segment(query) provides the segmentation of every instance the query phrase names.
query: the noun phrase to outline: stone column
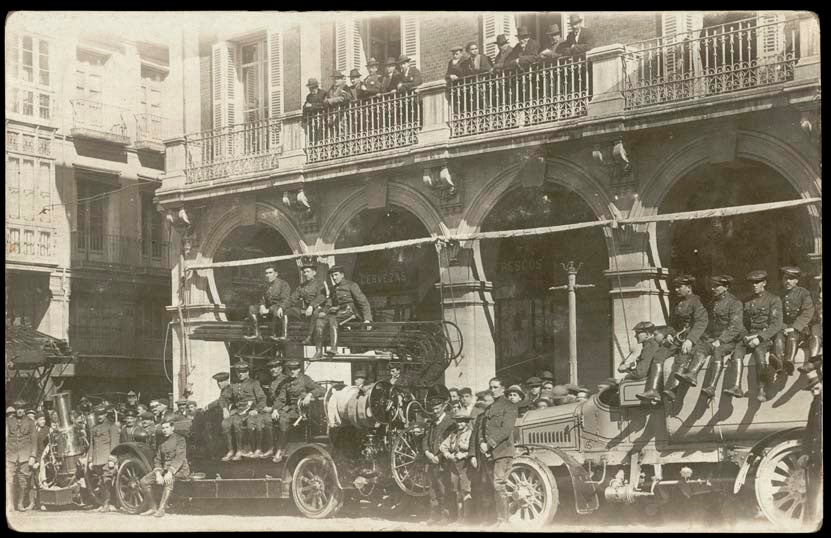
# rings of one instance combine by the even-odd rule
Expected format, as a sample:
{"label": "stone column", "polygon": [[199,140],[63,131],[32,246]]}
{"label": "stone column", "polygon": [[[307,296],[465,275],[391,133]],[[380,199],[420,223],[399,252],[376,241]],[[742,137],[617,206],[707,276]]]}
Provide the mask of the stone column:
{"label": "stone column", "polygon": [[70,271],[65,268],[60,268],[49,275],[49,285],[50,297],[46,312],[37,328],[39,331],[59,339],[68,339],[69,312],[70,291],[71,285]]}
{"label": "stone column", "polygon": [[622,92],[624,79],[623,74],[622,57],[625,51],[624,45],[618,44],[613,44],[589,50],[586,56],[587,62],[591,63],[593,96],[588,105],[588,118],[593,117],[622,114],[624,107],[624,100]]}
{"label": "stone column", "polygon": [[419,144],[423,147],[433,145],[446,144],[450,136],[450,130],[448,124],[448,105],[445,81],[441,80],[423,84],[417,89],[418,97],[421,103],[423,114],[423,127],[419,135]]}
{"label": "stone column", "polygon": [[300,168],[306,164],[305,145],[305,135],[301,111],[294,111],[283,114],[281,129],[281,142],[283,151],[279,159],[279,166],[282,170],[294,168]]}
{"label": "stone column", "polygon": [[799,43],[800,57],[796,65],[794,76],[794,81],[805,80],[813,80],[818,81],[820,77],[820,63],[819,28],[817,15],[808,13],[799,19]]}

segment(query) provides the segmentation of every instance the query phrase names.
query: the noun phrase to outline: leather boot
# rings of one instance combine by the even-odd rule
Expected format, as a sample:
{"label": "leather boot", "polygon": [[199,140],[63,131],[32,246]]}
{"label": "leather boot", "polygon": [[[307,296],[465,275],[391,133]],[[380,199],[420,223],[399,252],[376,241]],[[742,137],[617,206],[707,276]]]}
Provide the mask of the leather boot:
{"label": "leather boot", "polygon": [[337,355],[338,331],[338,327],[336,322],[334,323],[330,323],[329,327],[330,341],[330,349],[325,353],[328,355]]}
{"label": "leather boot", "polygon": [[785,373],[789,376],[793,375],[795,369],[794,364],[796,354],[798,350],[799,338],[799,334],[794,332],[792,337],[789,336],[786,341],[783,357],[783,368]]}
{"label": "leather boot", "polygon": [[497,525],[506,524],[508,521],[508,503],[506,498],[501,495],[497,493],[494,498],[497,517]]}
{"label": "leather boot", "polygon": [[239,461],[242,459],[243,451],[242,436],[242,432],[239,427],[235,429],[234,435],[234,439],[236,442],[236,451],[230,460],[234,461]]}
{"label": "leather boot", "polygon": [[637,398],[643,401],[651,403],[658,403],[661,399],[661,395],[658,390],[660,381],[663,373],[663,364],[658,362],[653,362],[649,371],[645,387],[647,389],[645,393],[636,394]]}
{"label": "leather boot", "polygon": [[308,330],[306,338],[303,340],[303,344],[308,345],[312,345],[315,332],[315,325],[316,327],[315,318],[315,313],[310,317]]}
{"label": "leather boot", "polygon": [[783,366],[782,356],[776,353],[771,350],[768,355],[768,366],[771,370],[774,376],[776,373],[784,371]]}
{"label": "leather boot", "polygon": [[713,365],[713,376],[711,382],[707,387],[702,390],[702,394],[705,394],[709,398],[715,397],[717,385],[723,369],[723,361],[715,361]]}
{"label": "leather boot", "polygon": [[251,457],[256,458],[260,458],[263,456],[263,452],[261,448],[264,444],[263,440],[264,438],[264,432],[262,427],[258,430],[251,430],[252,444],[255,449]]}
{"label": "leather boot", "polygon": [[144,512],[139,515],[146,516],[151,516],[156,512],[158,508],[152,495],[151,487],[147,486],[148,487],[142,487],[141,491],[144,497],[149,500],[150,508]]}
{"label": "leather boot", "polygon": [[808,356],[812,361],[820,353],[821,343],[821,339],[819,335],[815,334],[811,334],[809,338],[808,352]]}
{"label": "leather boot", "polygon": [[757,368],[756,372],[758,389],[757,392],[757,400],[760,402],[766,402],[767,400],[766,387],[769,381],[771,371],[773,371],[773,366],[762,362],[757,363]]}
{"label": "leather boot", "polygon": [[280,463],[282,460],[284,456],[284,449],[280,448],[278,448],[273,459],[271,460],[275,463]]}
{"label": "leather boot", "polygon": [[674,376],[678,381],[686,383],[694,387],[697,386],[697,376],[706,358],[706,356],[702,353],[695,353],[690,363],[687,364],[680,372],[676,372]]}
{"label": "leather boot", "polygon": [[316,351],[313,360],[317,360],[321,359],[324,355],[323,348],[324,348],[323,339],[323,329],[321,325],[317,324],[315,328],[315,343]]}
{"label": "leather boot", "polygon": [[249,335],[243,336],[247,340],[257,340],[261,339],[261,336],[259,328],[259,323],[256,315],[252,315],[248,318],[253,320],[254,335]]}
{"label": "leather boot", "polygon": [[288,317],[285,313],[281,320],[280,326],[281,332],[277,337],[276,340],[281,341],[285,341],[287,338],[288,321]]}
{"label": "leather boot", "polygon": [[743,359],[739,357],[734,357],[732,360],[734,364],[735,378],[734,384],[732,387],[723,389],[723,393],[730,395],[736,398],[742,398],[745,396],[744,392],[741,388],[741,384],[744,366],[743,363]]}
{"label": "leather boot", "polygon": [[153,515],[156,517],[164,517],[166,514],[166,506],[172,490],[172,486],[164,486],[163,492],[161,500],[158,508]]}
{"label": "leather boot", "polygon": [[230,432],[224,433],[226,445],[228,450],[225,456],[220,460],[224,461],[230,461],[234,455],[234,451],[233,436]]}
{"label": "leather boot", "polygon": [[21,512],[27,511],[25,500],[26,496],[26,484],[18,484],[16,490],[17,488],[17,510]]}
{"label": "leather boot", "polygon": [[264,459],[273,457],[275,445],[274,442],[274,431],[273,427],[265,427],[263,433],[265,445],[263,448],[267,448],[266,452],[263,452],[261,457]]}

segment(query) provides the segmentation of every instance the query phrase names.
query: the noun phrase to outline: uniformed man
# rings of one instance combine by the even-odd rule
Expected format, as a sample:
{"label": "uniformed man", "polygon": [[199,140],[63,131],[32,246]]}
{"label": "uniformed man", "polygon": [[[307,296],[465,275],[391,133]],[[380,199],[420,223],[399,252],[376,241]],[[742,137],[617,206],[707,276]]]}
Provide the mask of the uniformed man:
{"label": "uniformed man", "polygon": [[[285,340],[285,325],[287,321],[283,315],[285,309],[288,305],[291,294],[290,286],[283,280],[279,278],[276,266],[270,265],[265,268],[265,277],[268,282],[259,304],[249,306],[249,318],[253,321],[254,335],[244,337],[250,340],[261,339],[258,323],[258,314],[264,318],[272,320],[272,333],[269,339],[276,340]],[[278,328],[282,320],[282,329]]]}
{"label": "uniformed man", "polygon": [[399,80],[396,89],[399,93],[402,93],[411,91],[422,84],[422,76],[420,72],[415,66],[411,65],[411,59],[406,55],[402,55],[398,58],[397,65],[398,63]]}
{"label": "uniformed man", "polygon": [[809,375],[810,384],[817,383],[817,369],[821,368],[822,362],[821,354],[823,331],[822,290],[822,275],[816,277],[818,284],[818,292],[815,303],[815,318],[812,323],[810,329],[809,345],[807,352],[807,358],[798,369],[802,373]]}
{"label": "uniformed man", "polygon": [[229,415],[229,410],[231,403],[232,390],[230,386],[230,374],[227,372],[219,372],[211,376],[216,382],[220,392],[219,397],[215,400],[209,403],[205,408],[207,410],[213,409],[215,407],[220,407],[223,411],[223,418],[227,418]]}
{"label": "uniformed man", "polygon": [[[236,442],[237,451],[230,459],[237,462],[243,457],[261,458],[263,453],[261,448],[264,444],[262,419],[257,416],[263,412],[266,405],[266,398],[259,381],[249,377],[250,371],[248,364],[241,360],[232,367],[237,373],[237,382],[231,385],[231,397],[232,407],[236,412],[232,412],[227,423],[223,421],[223,431],[226,437],[226,441],[230,441],[231,434]],[[248,429],[254,449],[253,453],[243,448],[242,439],[244,427]]]}
{"label": "uniformed man", "polygon": [[378,72],[379,64],[377,60],[373,57],[368,60],[367,67],[369,74],[363,81],[363,89],[365,97],[369,98],[379,94],[381,90],[381,77]]}
{"label": "uniformed man", "polygon": [[135,442],[137,432],[142,428],[138,423],[138,414],[137,410],[133,408],[129,408],[125,413],[124,419],[125,423],[120,432],[120,442],[124,443],[127,442]]}
{"label": "uniformed man", "polygon": [[[284,313],[284,327],[287,327],[289,318],[307,321],[308,327],[308,334],[302,343],[306,344],[312,344],[316,320],[314,303],[315,299],[324,287],[323,279],[317,278],[318,272],[317,265],[310,257],[303,257],[301,263],[301,270],[302,282],[290,295],[288,307]],[[284,331],[283,337],[287,336]]]}
{"label": "uniformed man", "polygon": [[[675,354],[676,364],[683,364],[690,368],[700,368],[701,364],[688,365],[689,361],[700,355],[701,350],[705,349],[700,340],[707,328],[709,319],[708,314],[699,297],[691,290],[696,278],[690,275],[680,275],[673,280],[674,292],[680,297],[680,301],[674,307],[670,318],[669,329],[666,338],[667,345],[678,347]],[[666,385],[662,393],[667,400],[672,401],[676,398],[675,389],[678,383],[671,380]]]}
{"label": "uniformed man", "polygon": [[[766,385],[772,382],[775,374],[775,369],[767,364],[766,354],[771,347],[774,336],[783,329],[782,312],[782,300],[765,289],[767,282],[767,272],[763,270],[756,270],[747,274],[745,278],[753,284],[753,296],[744,303],[744,323],[748,333],[736,346],[735,356],[743,358],[747,352],[751,352],[754,363],[756,367],[759,390],[757,396],[758,401],[763,402],[767,401],[767,394]],[[740,380],[737,376],[736,387],[740,386]]]}
{"label": "uniformed man", "polygon": [[313,398],[318,399],[324,397],[325,390],[308,376],[302,373],[301,361],[292,359],[286,362],[290,379],[281,385],[277,397],[272,414],[272,420],[278,420],[280,434],[278,442],[279,447],[273,459],[276,464],[283,460],[288,442],[289,429],[299,422],[301,418],[301,409],[308,407]]}
{"label": "uniformed man", "polygon": [[[718,275],[711,278],[713,301],[708,328],[702,339],[703,348],[695,360],[696,367],[675,375],[682,381],[695,386],[697,372],[704,360],[703,355],[710,354],[712,358],[713,373],[710,384],[702,390],[702,394],[710,398],[715,396],[716,388],[720,375],[745,333],[743,318],[743,304],[729,290],[733,280],[732,275]],[[740,379],[743,361],[743,357],[734,357],[732,362],[736,365],[736,379]],[[743,394],[738,384],[732,388],[725,387],[725,392],[740,398]]]}
{"label": "uniformed man", "polygon": [[471,434],[470,452],[471,456],[469,469],[470,473],[472,491],[476,492],[474,496],[474,506],[478,521],[483,519],[494,512],[490,508],[493,502],[493,496],[487,482],[487,474],[485,470],[485,459],[478,441],[481,437],[480,433],[484,419],[484,412],[494,401],[492,393],[488,390],[483,390],[476,393],[477,401],[471,414],[474,418]]}
{"label": "uniformed man", "polygon": [[40,482],[38,478],[38,471],[40,464],[40,459],[49,441],[49,434],[50,430],[47,425],[46,414],[42,411],[35,413],[35,436],[36,440],[35,455],[35,459],[29,485],[29,503],[27,507],[28,510],[40,508],[44,509],[40,504]]}
{"label": "uniformed man", "polygon": [[155,415],[149,410],[139,414],[140,423],[140,427],[135,430],[134,435],[134,441],[144,443],[150,446],[154,451],[156,444],[156,432]]}
{"label": "uniformed man", "polygon": [[36,459],[36,427],[34,421],[25,415],[26,403],[21,400],[13,401],[14,415],[7,419],[6,428],[6,479],[13,489],[12,494],[18,499],[13,503],[19,511],[26,511],[26,489],[29,482]]}
{"label": "uniformed man", "polygon": [[472,454],[470,447],[470,440],[472,432],[472,417],[462,409],[452,415],[456,427],[455,431],[451,429],[445,439],[440,443],[439,450],[449,472],[450,484],[450,489],[455,498],[456,512],[459,520],[470,521],[473,516],[473,509],[471,491],[471,481],[469,475],[469,459]]}
{"label": "uniformed man", "polygon": [[429,493],[430,501],[430,522],[436,523],[446,520],[450,515],[450,504],[448,498],[450,491],[450,481],[449,470],[442,464],[440,446],[446,437],[455,426],[455,422],[447,413],[448,401],[437,396],[428,401],[432,414],[429,428],[422,441],[422,451],[430,463],[428,470],[430,483]]}
{"label": "uniformed man", "polygon": [[[268,365],[272,379],[269,385],[266,389],[267,406],[264,410],[262,417],[267,436],[267,438],[271,441],[267,451],[263,453],[262,458],[271,458],[279,447],[279,442],[275,437],[275,430],[272,417],[274,411],[276,407],[277,397],[283,384],[287,382],[290,378],[284,371],[282,358],[276,358],[269,361]],[[277,435],[279,435],[279,430],[276,431]]]}
{"label": "uniformed man", "polygon": [[495,493],[495,500],[497,524],[505,525],[508,520],[508,502],[507,479],[511,469],[514,456],[513,431],[517,416],[517,408],[505,398],[503,381],[497,377],[493,377],[489,383],[489,388],[494,397],[494,402],[485,412],[485,416],[478,443],[481,452],[488,462],[487,471]]}
{"label": "uniformed man", "polygon": [[116,511],[115,507],[110,507],[111,492],[117,459],[112,453],[113,449],[119,444],[120,440],[119,428],[107,419],[107,408],[102,405],[95,407],[96,424],[91,431],[91,441],[87,456],[87,466],[93,475],[97,476],[100,489],[100,493],[103,500],[102,506],[97,510],[101,512]]}
{"label": "uniformed man", "polygon": [[[655,331],[655,326],[652,322],[646,321],[640,321],[633,329],[636,341],[642,346],[640,352],[636,357],[633,353],[618,367],[618,372],[626,374],[622,380],[634,380],[643,379],[648,376],[652,368],[652,360],[659,347],[659,343],[655,339],[654,335]],[[647,381],[646,386],[647,391],[651,390],[655,392],[655,396],[659,398],[657,383],[655,378],[659,378],[662,372],[658,372],[657,376],[653,376]]]}
{"label": "uniformed man", "polygon": [[192,418],[189,413],[188,409],[189,401],[186,399],[181,399],[176,402],[177,408],[176,412],[174,414],[174,420],[180,420],[185,419]]}
{"label": "uniformed man", "polygon": [[323,354],[323,330],[328,324],[330,340],[330,349],[326,354],[337,355],[338,326],[354,319],[368,323],[372,321],[371,307],[366,297],[361,290],[357,283],[345,279],[343,266],[335,265],[328,271],[332,281],[331,288],[326,281],[323,288],[313,302],[314,308],[323,307],[319,313],[315,331],[317,351],[314,358],[321,358]]}
{"label": "uniformed man", "polygon": [[[174,432],[173,421],[165,418],[161,425],[161,442],[155,450],[154,469],[143,477],[140,481],[140,487],[144,497],[151,500],[151,508],[140,515],[146,516],[153,515],[157,517],[163,517],[165,513],[167,502],[173,491],[176,479],[187,479],[190,475],[190,469],[188,464],[185,438]],[[153,482],[164,487],[161,502],[157,506],[152,495],[151,486]]]}
{"label": "uniformed man", "polygon": [[798,348],[803,342],[807,342],[816,337],[811,335],[811,324],[815,315],[815,310],[811,294],[808,290],[798,285],[801,272],[799,267],[789,266],[781,268],[783,289],[782,303],[783,307],[783,330],[777,333],[774,338],[773,352],[770,356],[770,361],[776,367],[777,373],[784,372],[789,376],[794,373],[794,360]]}

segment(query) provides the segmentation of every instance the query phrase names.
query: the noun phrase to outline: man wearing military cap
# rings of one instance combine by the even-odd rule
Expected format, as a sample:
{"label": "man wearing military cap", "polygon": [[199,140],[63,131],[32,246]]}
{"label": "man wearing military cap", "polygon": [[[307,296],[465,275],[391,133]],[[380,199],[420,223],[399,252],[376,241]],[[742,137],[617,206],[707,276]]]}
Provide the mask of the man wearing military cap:
{"label": "man wearing military cap", "polygon": [[811,334],[811,324],[815,316],[815,309],[810,291],[798,285],[801,272],[799,267],[790,266],[781,268],[783,289],[782,299],[784,328],[774,336],[773,352],[770,357],[771,363],[775,363],[778,372],[784,372],[789,376],[794,373],[794,361],[799,345],[805,342],[809,342],[809,348],[818,348],[818,344],[809,341],[818,337]]}
{"label": "man wearing military cap", "polygon": [[[153,469],[139,480],[140,488],[145,498],[150,500],[152,506],[140,515],[147,516],[152,515],[156,517],[164,517],[167,503],[172,494],[176,479],[185,480],[190,477],[190,470],[187,458],[187,448],[185,438],[174,431],[173,420],[165,419],[161,424],[160,442],[156,448],[153,463]],[[153,482],[164,487],[162,496],[158,506],[156,506],[151,489]]]}
{"label": "man wearing military cap", "polygon": [[655,325],[648,321],[640,321],[633,329],[636,340],[641,346],[640,354],[636,357],[630,356],[619,366],[618,371],[622,373],[626,373],[625,380],[636,379],[643,379],[649,375],[646,385],[646,389],[654,394],[656,398],[660,398],[657,385],[662,373],[662,364],[654,367],[652,363],[655,353],[660,347],[654,337]]}
{"label": "man wearing military cap", "polygon": [[139,426],[134,433],[134,441],[148,444],[155,451],[156,441],[156,433],[155,416],[150,410],[142,412],[139,416],[140,421]]}
{"label": "man wearing military cap", "polygon": [[[700,355],[703,345],[700,341],[708,326],[709,316],[699,297],[691,290],[696,278],[690,275],[680,275],[673,280],[674,292],[680,297],[680,301],[674,306],[669,323],[669,329],[666,338],[668,345],[677,347],[675,354],[675,364],[686,365]],[[670,401],[674,400],[676,396],[677,381],[670,380],[666,385],[662,393],[664,397]],[[701,367],[694,363],[691,367]]]}
{"label": "man wearing military cap", "polygon": [[313,304],[315,299],[324,287],[324,278],[318,278],[318,264],[310,257],[302,257],[301,262],[301,273],[302,283],[290,294],[289,305],[284,314],[284,326],[287,326],[288,319],[306,320],[308,327],[308,332],[303,343],[311,345],[315,326],[315,308]]}
{"label": "man wearing military cap", "polygon": [[440,448],[441,444],[455,426],[455,422],[447,412],[447,401],[438,397],[434,397],[428,401],[432,415],[429,428],[422,441],[422,451],[430,463],[428,470],[430,482],[429,494],[430,498],[430,522],[435,523],[447,519],[450,514],[449,506],[450,478],[448,470],[441,463],[441,453]]}
{"label": "man wearing military cap", "polygon": [[327,281],[312,304],[316,308],[321,307],[315,331],[317,352],[314,358],[321,358],[323,354],[323,335],[324,329],[328,324],[330,341],[330,350],[326,354],[337,355],[338,327],[342,324],[356,319],[369,324],[372,320],[371,307],[366,297],[361,290],[357,283],[344,278],[344,270],[342,266],[336,265],[329,269],[329,275],[332,282],[331,287]]}
{"label": "man wearing military cap", "polygon": [[[744,323],[748,333],[738,342],[734,356],[743,358],[747,352],[751,352],[756,369],[759,388],[757,400],[761,402],[767,401],[767,385],[773,382],[775,368],[769,365],[766,360],[766,354],[770,350],[774,336],[783,329],[782,306],[782,300],[766,290],[767,278],[767,272],[763,270],[756,270],[747,274],[745,279],[751,282],[753,287],[753,296],[744,303]],[[740,380],[737,376],[736,387],[740,386]]]}
{"label": "man wearing military cap", "polygon": [[26,511],[26,489],[32,474],[32,469],[36,461],[36,451],[37,443],[35,422],[25,414],[26,403],[20,399],[13,401],[14,415],[8,418],[6,424],[6,481],[13,489],[12,496],[17,498],[15,505],[18,511]]}
{"label": "man wearing military cap", "polygon": [[368,76],[364,79],[362,88],[364,92],[364,96],[368,98],[377,95],[381,92],[381,77],[379,74],[379,62],[374,58],[370,58],[366,66],[369,72]]}
{"label": "man wearing military cap", "polygon": [[120,432],[120,443],[131,442],[135,442],[136,438],[136,434],[141,427],[138,423],[138,414],[137,410],[133,408],[128,408],[124,415],[124,424]]}
{"label": "man wearing military cap", "polygon": [[513,441],[513,432],[517,416],[517,408],[505,398],[503,381],[497,377],[493,377],[489,382],[489,387],[494,396],[494,403],[487,408],[484,414],[484,422],[480,432],[479,437],[476,441],[484,458],[489,460],[487,467],[488,475],[492,483],[495,494],[495,501],[497,520],[497,524],[506,524],[509,516],[508,509],[509,494],[507,488],[507,482],[515,452]]}
{"label": "man wearing military cap", "polygon": [[450,490],[455,498],[456,511],[459,520],[471,521],[473,514],[473,508],[471,492],[471,483],[468,472],[468,462],[470,455],[471,424],[472,418],[463,410],[459,410],[452,415],[455,423],[455,431],[451,428],[446,436],[439,446],[439,451],[449,474],[449,482]]}
{"label": "man wearing military cap", "polygon": [[325,390],[308,376],[302,372],[302,363],[298,360],[292,359],[285,362],[289,373],[289,379],[280,386],[277,397],[274,402],[271,418],[278,421],[280,434],[278,442],[278,449],[273,459],[274,463],[279,463],[285,455],[290,427],[299,422],[302,417],[301,408],[305,409],[309,405],[313,398],[318,399],[324,396]]}
{"label": "man wearing military cap", "polygon": [[[266,437],[269,442],[268,449],[262,454],[262,458],[271,458],[278,448],[278,442],[275,438],[275,429],[272,417],[274,411],[277,407],[277,397],[280,389],[284,383],[288,382],[290,378],[284,371],[283,365],[284,361],[278,357],[271,360],[267,363],[272,379],[269,385],[265,390],[267,401],[267,406],[261,416]],[[279,435],[279,429],[276,433]]]}
{"label": "man wearing military cap", "polygon": [[[162,421],[167,419],[172,420],[174,419],[174,411],[168,407],[170,407],[169,400],[166,398],[161,398],[156,400],[157,404],[153,410],[155,416],[155,420],[157,425],[161,424]],[[157,434],[160,433],[160,428],[157,428]]]}
{"label": "man wearing military cap", "polygon": [[411,59],[406,55],[402,54],[397,61],[399,72],[399,80],[396,88],[399,93],[402,93],[411,91],[422,84],[422,76],[419,70],[415,66],[411,65]]}
{"label": "man wearing military cap", "polygon": [[270,337],[273,340],[285,340],[286,320],[284,312],[288,305],[291,293],[291,289],[287,282],[279,278],[279,274],[275,265],[268,265],[265,269],[265,276],[267,284],[259,303],[254,305],[250,305],[248,311],[254,327],[254,335],[245,338],[252,340],[261,338],[258,321],[258,315],[266,319],[272,319],[272,333]]}
{"label": "man wearing military cap", "polygon": [[181,399],[176,402],[177,409],[174,415],[174,420],[179,420],[191,418],[190,414],[188,410],[189,401],[186,399]]}
{"label": "man wearing military cap", "polygon": [[120,432],[118,427],[107,419],[107,408],[103,405],[99,405],[95,409],[96,424],[91,431],[90,444],[86,457],[86,464],[92,474],[98,478],[98,486],[100,490],[100,495],[103,499],[102,506],[98,508],[98,512],[116,511],[115,507],[110,507],[111,492],[117,459],[112,453],[113,449],[120,443]]}
{"label": "man wearing military cap", "polygon": [[[266,397],[259,382],[249,376],[250,372],[248,364],[241,360],[232,366],[237,374],[237,382],[231,385],[231,398],[232,410],[228,420],[223,422],[223,431],[230,450],[232,436],[236,443],[236,451],[230,459],[237,462],[243,457],[261,457],[263,453],[261,447],[264,441],[262,419],[257,416],[263,412],[266,405]],[[253,453],[243,449],[242,439],[243,429],[247,426],[251,436],[251,443],[255,449]]]}
{"label": "man wearing military cap", "polygon": [[206,405],[205,409],[206,411],[217,407],[221,408],[223,413],[223,419],[226,419],[229,415],[230,402],[232,395],[232,391],[230,387],[230,374],[227,372],[219,372],[211,376],[216,382],[220,392],[218,399],[213,401]]}

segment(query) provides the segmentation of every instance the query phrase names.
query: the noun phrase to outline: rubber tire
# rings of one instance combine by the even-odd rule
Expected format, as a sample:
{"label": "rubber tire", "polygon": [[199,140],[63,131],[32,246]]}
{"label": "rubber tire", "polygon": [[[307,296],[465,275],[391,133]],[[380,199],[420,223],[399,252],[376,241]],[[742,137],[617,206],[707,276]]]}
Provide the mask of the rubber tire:
{"label": "rubber tire", "polygon": [[308,465],[312,462],[317,463],[321,463],[330,467],[333,480],[335,471],[333,462],[318,454],[312,454],[304,457],[295,468],[292,474],[291,491],[291,497],[294,504],[300,513],[305,517],[311,519],[322,519],[334,516],[342,508],[344,500],[344,491],[335,483],[334,491],[326,506],[318,510],[314,510],[306,507],[300,499],[299,489],[301,483],[300,476],[304,467]]}
{"label": "rubber tire", "polygon": [[[510,484],[520,472],[531,478],[540,485],[543,496],[541,509],[539,515],[529,520],[522,520],[517,517],[517,512],[509,513],[509,521],[511,525],[525,529],[540,529],[553,520],[559,508],[559,488],[552,472],[545,464],[531,457],[521,456],[514,459],[509,479]],[[509,512],[511,503],[509,501]]]}
{"label": "rubber tire", "polygon": [[[796,518],[789,517],[770,504],[766,498],[766,491],[770,486],[770,480],[761,475],[774,476],[772,474],[779,464],[784,463],[785,458],[795,462],[802,453],[801,440],[791,439],[777,444],[768,449],[754,471],[754,498],[757,508],[772,524],[784,529],[793,530],[801,528],[803,516]],[[802,512],[804,512],[807,494],[802,501]],[[779,475],[781,484],[783,475]],[[795,474],[791,472],[789,476]]]}
{"label": "rubber tire", "polygon": [[137,469],[138,480],[139,479],[149,473],[150,469],[145,468],[143,462],[137,457],[133,455],[128,455],[120,459],[115,478],[115,499],[119,507],[127,514],[139,514],[145,511],[149,506],[149,499],[143,497],[141,503],[137,506],[132,506],[124,501],[121,489],[121,482],[126,479],[126,468],[131,467]]}

